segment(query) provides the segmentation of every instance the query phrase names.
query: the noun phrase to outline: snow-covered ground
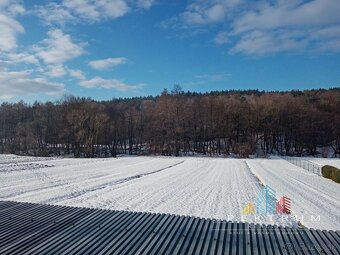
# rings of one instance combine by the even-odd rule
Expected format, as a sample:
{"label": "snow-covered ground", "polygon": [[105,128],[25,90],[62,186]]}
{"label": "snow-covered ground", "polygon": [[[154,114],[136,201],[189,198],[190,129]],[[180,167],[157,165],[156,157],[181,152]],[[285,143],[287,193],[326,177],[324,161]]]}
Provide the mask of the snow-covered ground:
{"label": "snow-covered ground", "polygon": [[[314,174],[292,164],[285,160],[277,158],[271,159],[257,159],[247,160],[252,172],[266,185],[268,185],[275,189],[277,196],[288,196],[292,201],[292,211],[294,215],[301,219],[302,224],[308,227],[319,229],[325,229],[340,230],[340,184],[336,183],[331,180]],[[320,217],[320,221],[316,220],[319,215]]]}
{"label": "snow-covered ground", "polygon": [[317,158],[309,157],[305,157],[301,159],[303,159],[311,162],[318,165],[322,166],[326,165],[330,165],[336,167],[340,169],[340,159],[338,158]]}
{"label": "snow-covered ground", "polygon": [[[305,226],[318,228],[340,230],[339,217],[336,211],[340,206],[339,201],[340,193],[339,186],[335,186],[331,181],[307,172],[283,160],[266,159],[258,160],[188,157],[173,158],[169,157],[124,157],[116,159],[88,159],[19,157],[12,155],[0,155],[0,200],[8,200],[111,209],[167,213],[228,220],[259,222],[253,217],[242,217],[242,209],[248,202],[254,202],[257,195],[263,186],[259,179],[265,184],[269,185],[277,191],[277,196],[286,195],[293,200],[293,213],[322,213],[320,222],[316,226],[314,222],[302,221]],[[272,218],[261,217],[261,223],[281,223],[277,214],[272,222]],[[295,225],[297,221],[293,220],[283,225]],[[318,205],[324,209],[317,209]]]}

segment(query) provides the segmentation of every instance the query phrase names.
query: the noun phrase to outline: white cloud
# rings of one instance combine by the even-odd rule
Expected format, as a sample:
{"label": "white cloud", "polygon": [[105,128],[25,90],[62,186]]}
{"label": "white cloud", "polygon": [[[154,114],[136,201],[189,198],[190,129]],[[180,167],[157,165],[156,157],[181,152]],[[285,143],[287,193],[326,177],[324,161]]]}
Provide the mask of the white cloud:
{"label": "white cloud", "polygon": [[74,22],[79,21],[87,22],[91,23],[109,19],[114,19],[120,17],[124,15],[130,11],[130,7],[128,6],[127,1],[121,0],[65,0],[60,4],[54,3],[50,3],[46,5],[42,6],[36,6],[35,11],[36,14],[45,21],[46,24],[50,25],[55,23],[63,25],[67,22],[72,21]]}
{"label": "white cloud", "polygon": [[219,73],[215,74],[206,74],[196,75],[192,81],[186,82],[182,84],[187,87],[191,86],[204,85],[205,85],[226,80],[230,75],[231,74],[222,73]]}
{"label": "white cloud", "polygon": [[49,95],[52,95],[64,93],[65,91],[64,85],[61,83],[52,82],[43,77],[32,77],[30,71],[11,72],[4,70],[0,70],[0,99],[8,99],[18,95],[37,94],[41,93]]}
{"label": "white cloud", "polygon": [[227,12],[227,8],[224,7],[226,6],[220,3],[218,3],[210,6],[202,6],[195,4],[193,4],[189,7],[187,11],[183,13],[182,18],[185,23],[189,25],[199,25],[212,23],[219,22],[223,20]]}
{"label": "white cloud", "polygon": [[216,44],[220,45],[225,44],[230,41],[229,37],[230,37],[228,32],[226,31],[221,31],[223,32],[219,32],[215,37],[214,40]]}
{"label": "white cloud", "polygon": [[243,14],[235,19],[233,25],[233,33],[235,38],[240,38],[231,49],[231,53],[240,53],[254,55],[261,55],[279,52],[327,51],[340,51],[340,46],[335,46],[340,39],[339,27],[340,21],[340,1],[336,0],[315,0],[311,1],[291,0],[284,1],[280,0],[272,4],[268,2],[264,2]]}
{"label": "white cloud", "polygon": [[8,59],[8,63],[12,64],[16,64],[23,63],[37,65],[39,64],[39,60],[33,55],[28,53],[9,53],[4,56]]}
{"label": "white cloud", "polygon": [[43,73],[52,78],[58,78],[63,77],[67,75],[73,78],[75,78],[79,80],[84,80],[87,78],[86,77],[83,71],[76,69],[72,69],[66,66],[64,66],[60,64],[56,65],[49,65],[41,70],[40,73]]}
{"label": "white cloud", "polygon": [[44,39],[40,44],[40,46],[35,46],[36,56],[42,59],[45,63],[50,64],[60,64],[80,56],[84,54],[84,50],[82,46],[73,42],[71,36],[63,33],[60,29],[53,29],[48,32],[48,38]]}
{"label": "white cloud", "polygon": [[230,76],[230,74],[223,73],[219,73],[217,74],[206,74],[196,75],[195,78],[198,79],[205,79],[211,81],[222,81],[226,79],[226,78]]}
{"label": "white cloud", "polygon": [[16,48],[17,46],[17,41],[16,41],[18,34],[23,33],[24,29],[22,25],[14,19],[10,17],[4,15],[0,13],[0,35],[1,33],[0,40],[0,50],[5,51],[10,51]]}
{"label": "white cloud", "polygon": [[340,22],[339,14],[340,12],[340,1],[336,0],[314,0],[310,1],[292,0],[279,0],[272,4],[266,2],[259,6],[255,6],[253,10],[249,10],[244,14],[236,18],[234,22],[234,29],[236,33],[238,33],[256,29],[275,29],[291,27],[295,29],[317,26],[324,26]]}
{"label": "white cloud", "polygon": [[91,61],[87,64],[93,68],[98,70],[102,70],[106,69],[120,65],[127,63],[128,59],[123,57],[118,57],[120,58],[110,58],[98,60]]}
{"label": "white cloud", "polygon": [[14,50],[17,46],[17,36],[25,32],[24,28],[14,17],[19,14],[24,14],[25,10],[22,5],[17,2],[19,1],[9,1],[1,0],[0,3],[0,51],[9,51]]}
{"label": "white cloud", "polygon": [[85,80],[80,82],[80,84],[82,87],[91,88],[99,87],[107,89],[115,89],[119,91],[126,91],[131,90],[138,89],[142,86],[136,85],[130,85],[123,82],[119,80],[115,79],[105,79],[97,76],[89,80]]}
{"label": "white cloud", "polygon": [[156,0],[64,0],[59,4],[53,2],[45,5],[36,5],[34,13],[38,16],[48,25],[55,24],[64,25],[68,22],[84,22],[91,23],[115,19],[123,16],[135,9],[150,9],[155,4]]}
{"label": "white cloud", "polygon": [[12,3],[12,4],[9,5],[8,10],[9,13],[14,16],[18,14],[23,14],[25,13],[25,9],[21,4],[17,3],[16,4],[14,0]]}
{"label": "white cloud", "polygon": [[67,68],[68,73],[71,77],[76,78],[80,80],[85,80],[86,78],[84,72],[80,70],[71,69]]}
{"label": "white cloud", "polygon": [[156,1],[154,0],[137,0],[137,7],[144,9],[149,9],[154,5]]}
{"label": "white cloud", "polygon": [[214,0],[210,1],[198,0],[194,0],[186,7],[185,11],[178,16],[174,18],[169,20],[171,22],[165,22],[176,27],[185,28],[201,27],[218,23],[222,23],[230,16],[231,16],[235,8],[242,4],[243,0]]}
{"label": "white cloud", "polygon": [[312,34],[310,34],[310,36],[316,39],[321,37],[322,38],[339,38],[340,36],[340,25],[335,25],[337,26],[331,26],[324,28],[320,29]]}
{"label": "white cloud", "polygon": [[72,21],[76,21],[76,17],[71,14],[70,10],[69,10],[63,6],[53,2],[43,6],[36,6],[35,9],[34,13],[39,17],[44,20],[44,22],[48,25],[58,24],[63,26],[68,22]]}
{"label": "white cloud", "polygon": [[22,12],[24,11],[24,7],[22,5],[22,1],[20,0],[0,0],[0,10],[4,10],[8,11],[9,10],[13,10],[15,12]]}
{"label": "white cloud", "polygon": [[10,4],[11,0],[0,0],[0,10],[6,7]]}
{"label": "white cloud", "polygon": [[[16,20],[16,16],[20,14],[24,14],[25,10],[21,4],[22,1],[18,1],[0,0],[0,99],[9,99],[16,96],[30,94],[46,94],[50,95],[59,94],[65,92],[65,84],[56,82],[47,78],[59,78],[67,75],[82,80],[86,80],[83,71],[70,69],[63,65],[63,63],[84,54],[83,44],[79,44],[73,41],[71,36],[62,32],[60,29],[52,29],[48,31],[47,38],[36,45],[30,47],[26,47],[26,52],[22,49],[18,50],[17,39],[18,35],[25,32],[24,27]],[[22,70],[24,64],[32,69]],[[40,60],[44,61],[48,65],[41,65]],[[62,12],[58,13],[60,17]],[[57,17],[51,17],[52,20]]]}
{"label": "white cloud", "polygon": [[63,65],[51,65],[47,66],[47,73],[45,73],[49,76],[54,78],[61,77],[65,76],[67,73],[67,72],[64,67]]}
{"label": "white cloud", "polygon": [[102,19],[106,19],[110,18],[112,19],[120,17],[124,15],[129,11],[129,7],[125,1],[121,0],[63,0],[63,4],[66,8],[74,13],[80,17],[90,22],[94,22],[99,21]]}
{"label": "white cloud", "polygon": [[248,55],[261,55],[274,53],[281,52],[290,52],[303,51],[306,47],[308,43],[305,39],[301,39],[295,37],[294,34],[288,31],[283,31],[278,31],[269,33],[261,31],[253,31],[245,34],[241,38],[233,47],[230,51],[232,53],[240,53]]}
{"label": "white cloud", "polygon": [[[281,52],[310,52],[314,51],[323,52],[340,52],[340,46],[336,46],[340,39],[339,33],[340,21],[340,0],[268,0],[252,1],[234,0],[230,1],[224,0],[215,0],[209,1],[195,0],[186,7],[185,11],[176,17],[171,19],[165,26],[173,25],[172,27],[190,32],[189,34],[196,34],[192,32],[199,29],[209,28],[213,25],[221,29],[214,38],[214,42],[219,45],[227,44],[231,53],[237,53],[249,55],[260,55],[271,54]],[[212,30],[206,29],[207,32]]]}

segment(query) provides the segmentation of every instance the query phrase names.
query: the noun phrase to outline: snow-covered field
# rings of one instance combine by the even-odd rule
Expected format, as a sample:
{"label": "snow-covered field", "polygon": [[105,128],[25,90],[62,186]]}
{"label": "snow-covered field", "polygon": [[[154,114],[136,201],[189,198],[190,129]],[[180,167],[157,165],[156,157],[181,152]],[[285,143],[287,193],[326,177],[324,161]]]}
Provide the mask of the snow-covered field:
{"label": "snow-covered field", "polygon": [[[278,197],[284,194],[292,199],[293,215],[300,217],[300,214],[321,214],[320,222],[302,221],[305,226],[318,228],[339,230],[339,214],[336,210],[340,207],[340,186],[327,179],[312,174],[283,160],[277,159],[236,159],[185,157],[174,158],[168,157],[124,157],[116,159],[88,159],[19,157],[12,155],[0,155],[0,200],[7,200],[77,206],[137,211],[145,211],[196,216],[200,217],[255,222],[254,218],[250,217],[242,218],[242,209],[248,202],[254,202],[257,195],[263,186],[259,180],[275,189]],[[273,223],[270,218],[261,218],[262,223]],[[297,224],[294,220],[283,225]],[[281,223],[276,220],[279,216],[275,216],[275,223]]]}
{"label": "snow-covered field", "polygon": [[[329,179],[324,178],[307,171],[284,160],[278,158],[274,159],[259,159],[247,160],[252,172],[257,175],[260,180],[265,184],[273,187],[276,191],[277,196],[287,195],[292,201],[292,211],[299,219],[303,216],[302,222],[306,227],[339,230],[340,228],[340,184],[338,184]],[[320,221],[312,221],[312,215],[315,219],[320,215]]]}

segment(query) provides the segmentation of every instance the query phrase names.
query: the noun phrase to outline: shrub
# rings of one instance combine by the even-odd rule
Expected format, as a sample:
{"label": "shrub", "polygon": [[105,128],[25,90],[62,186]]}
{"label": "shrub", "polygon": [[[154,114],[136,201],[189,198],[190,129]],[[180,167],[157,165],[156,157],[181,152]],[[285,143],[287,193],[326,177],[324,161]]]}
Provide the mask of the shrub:
{"label": "shrub", "polygon": [[337,170],[333,172],[332,180],[338,183],[340,183],[340,169],[337,169]]}
{"label": "shrub", "polygon": [[339,183],[340,183],[340,169],[338,169],[335,167],[327,165],[326,165],[322,167],[322,176],[326,178],[331,179],[336,182]]}
{"label": "shrub", "polygon": [[334,171],[334,167],[326,165],[322,167],[322,173],[323,177],[331,179],[332,172]]}

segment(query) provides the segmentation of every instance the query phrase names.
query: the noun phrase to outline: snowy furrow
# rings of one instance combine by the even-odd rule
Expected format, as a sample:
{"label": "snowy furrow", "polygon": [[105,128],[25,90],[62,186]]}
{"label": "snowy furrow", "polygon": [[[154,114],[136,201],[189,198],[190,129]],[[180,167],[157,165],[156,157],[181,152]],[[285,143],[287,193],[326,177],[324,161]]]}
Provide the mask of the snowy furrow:
{"label": "snowy furrow", "polygon": [[[0,175],[0,200],[8,200],[111,209],[166,213],[195,216],[200,217],[271,224],[296,225],[296,221],[284,222],[278,220],[277,214],[274,220],[263,217],[258,221],[251,217],[244,218],[241,211],[249,203],[254,203],[259,192],[263,188],[262,184],[270,186],[275,189],[277,198],[283,195],[290,197],[293,202],[292,209],[294,215],[299,217],[303,214],[305,218],[301,221],[305,226],[318,228],[339,230],[339,214],[336,209],[340,208],[339,199],[339,185],[331,181],[303,170],[282,159],[256,159],[252,160],[215,158],[183,157],[176,158],[166,157],[126,157],[115,159],[84,159],[58,158],[48,159],[38,158],[18,157],[18,163],[14,163],[16,156],[0,155],[1,170]],[[312,222],[306,219],[311,214],[322,217],[320,222]]]}
{"label": "snowy furrow", "polygon": [[25,171],[20,171],[0,172],[0,198],[8,200],[52,203],[53,201],[57,201],[82,194],[92,190],[99,189],[120,182],[125,179],[134,176],[144,174],[173,165],[181,160],[168,158],[161,160],[154,158],[141,157],[141,158],[98,159],[60,159],[47,162],[54,167],[40,168],[41,169],[32,168]]}
{"label": "snowy furrow", "polygon": [[249,202],[254,201],[256,195],[261,187],[259,184],[247,169],[245,163],[239,160],[186,158],[183,164],[176,166],[170,171],[164,171],[142,178],[134,180],[128,183],[106,188],[96,192],[86,194],[81,197],[62,202],[61,204],[84,206],[90,201],[93,206],[110,209],[128,209],[136,211],[147,211],[188,215],[210,218],[228,219],[228,215],[236,220],[240,220],[241,209]]}
{"label": "snowy furrow", "polygon": [[[133,157],[113,159],[63,159],[57,158],[44,161],[40,158],[36,163],[33,158],[25,157],[18,157],[18,164],[13,163],[16,157],[0,155],[0,161],[4,170],[0,172],[0,199],[9,200],[89,207],[138,211],[144,211],[188,215],[210,218],[241,220],[241,210],[248,202],[252,202],[261,188],[260,184],[247,167],[244,160],[230,159],[150,157]],[[41,164],[40,168],[35,164]]]}

